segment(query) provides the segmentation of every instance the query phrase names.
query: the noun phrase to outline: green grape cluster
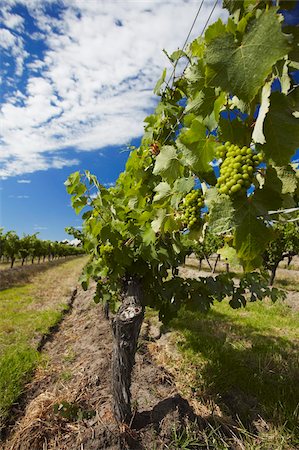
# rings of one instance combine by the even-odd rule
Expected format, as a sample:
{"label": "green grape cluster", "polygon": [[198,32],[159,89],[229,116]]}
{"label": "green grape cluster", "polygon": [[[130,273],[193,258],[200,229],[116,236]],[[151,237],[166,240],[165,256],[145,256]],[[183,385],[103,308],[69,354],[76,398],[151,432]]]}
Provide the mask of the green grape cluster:
{"label": "green grape cluster", "polygon": [[189,192],[183,200],[180,206],[181,214],[181,220],[189,229],[194,228],[200,225],[201,221],[201,217],[200,213],[201,209],[204,205],[204,200],[202,195],[202,191],[199,189],[196,190],[194,189]]}
{"label": "green grape cluster", "polygon": [[100,245],[100,255],[103,257],[108,257],[112,255],[113,253],[113,246],[109,243],[105,244],[104,246],[104,244]]}
{"label": "green grape cluster", "polygon": [[227,141],[225,144],[218,147],[216,154],[217,158],[221,158],[222,162],[220,168],[220,175],[216,186],[219,190],[220,193],[231,195],[245,193],[252,183],[254,178],[254,173],[256,168],[263,160],[262,155],[245,146],[241,148]]}

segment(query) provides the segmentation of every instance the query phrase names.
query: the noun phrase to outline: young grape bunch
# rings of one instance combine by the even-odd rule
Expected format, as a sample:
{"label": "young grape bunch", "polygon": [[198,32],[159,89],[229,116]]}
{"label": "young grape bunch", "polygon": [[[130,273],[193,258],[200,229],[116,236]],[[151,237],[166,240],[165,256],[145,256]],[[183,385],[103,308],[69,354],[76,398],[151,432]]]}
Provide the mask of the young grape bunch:
{"label": "young grape bunch", "polygon": [[113,249],[114,250],[112,245],[109,242],[105,244],[101,244],[99,248],[100,254],[102,257],[106,257],[110,258],[113,253]]}
{"label": "young grape bunch", "polygon": [[241,148],[227,141],[225,144],[218,147],[216,154],[217,157],[222,159],[222,162],[220,166],[220,176],[216,185],[220,193],[231,195],[233,196],[237,194],[246,194],[247,190],[251,185],[253,181],[256,168],[263,160],[262,155],[245,146]]}
{"label": "young grape bunch", "polygon": [[201,209],[204,205],[204,200],[202,195],[202,191],[199,189],[196,190],[194,189],[189,192],[183,200],[180,206],[181,214],[181,219],[184,224],[190,229],[197,228],[201,223],[201,214],[200,216]]}

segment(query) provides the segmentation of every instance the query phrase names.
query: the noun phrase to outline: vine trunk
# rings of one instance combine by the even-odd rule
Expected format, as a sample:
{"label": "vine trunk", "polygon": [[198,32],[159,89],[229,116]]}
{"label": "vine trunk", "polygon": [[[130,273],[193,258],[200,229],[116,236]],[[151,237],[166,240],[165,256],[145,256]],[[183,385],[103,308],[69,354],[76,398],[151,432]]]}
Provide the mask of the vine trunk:
{"label": "vine trunk", "polygon": [[112,323],[114,339],[112,359],[112,383],[114,416],[119,423],[129,424],[132,416],[131,405],[131,394],[130,390],[133,366],[134,366],[138,339],[144,315],[144,308],[142,305],[142,290],[140,281],[136,279],[130,279],[126,284],[124,292],[123,301]]}

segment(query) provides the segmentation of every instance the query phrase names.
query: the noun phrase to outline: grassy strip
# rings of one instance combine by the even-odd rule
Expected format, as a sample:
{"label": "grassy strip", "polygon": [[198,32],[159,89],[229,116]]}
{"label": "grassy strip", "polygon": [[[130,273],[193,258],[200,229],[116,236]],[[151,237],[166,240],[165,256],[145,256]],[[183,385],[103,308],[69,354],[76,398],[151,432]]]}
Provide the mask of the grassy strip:
{"label": "grassy strip", "polygon": [[37,350],[25,345],[16,345],[8,347],[0,357],[0,391],[1,395],[0,400],[0,425],[7,416],[9,408],[17,399],[23,391],[23,387],[26,382],[29,381],[30,375],[37,365],[40,359],[40,356]]}
{"label": "grassy strip", "polygon": [[24,385],[30,378],[31,373],[40,361],[40,356],[37,347],[41,337],[60,321],[67,306],[72,289],[76,283],[82,268],[87,258],[80,258],[50,269],[46,272],[34,277],[29,284],[0,291],[0,428],[8,414],[9,409],[23,391]]}
{"label": "grassy strip", "polygon": [[[245,449],[294,449],[299,443],[298,425],[299,413],[299,332],[298,328],[299,314],[283,303],[269,304],[264,302],[252,303],[242,310],[232,310],[227,303],[216,303],[211,311],[206,315],[197,312],[181,311],[179,317],[171,322],[172,333],[170,340],[179,350],[178,356],[174,350],[163,354],[163,348],[159,350],[158,360],[174,373],[177,384],[183,395],[210,410],[212,418],[213,412],[221,416],[232,417],[238,425],[238,432]],[[224,443],[216,448],[231,448]]]}

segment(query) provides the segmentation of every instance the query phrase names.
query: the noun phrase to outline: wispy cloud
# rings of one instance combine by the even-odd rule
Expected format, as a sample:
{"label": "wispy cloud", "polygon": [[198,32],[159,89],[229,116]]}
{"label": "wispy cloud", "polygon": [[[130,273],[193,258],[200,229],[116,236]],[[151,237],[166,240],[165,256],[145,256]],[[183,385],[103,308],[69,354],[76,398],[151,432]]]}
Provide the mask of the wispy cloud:
{"label": "wispy cloud", "polygon": [[10,198],[23,199],[27,199],[30,197],[27,195],[14,195],[12,194],[8,196]]}
{"label": "wispy cloud", "polygon": [[49,228],[45,226],[34,225],[34,227],[33,227],[35,231],[39,231],[46,230]]}
{"label": "wispy cloud", "polygon": [[[52,7],[60,10],[55,16],[46,12],[47,3],[34,0],[23,0],[19,2],[26,6],[36,26],[30,36],[43,46],[44,52],[28,53],[28,35],[26,31],[26,21],[13,10],[16,2],[4,1],[0,34],[0,45],[14,69],[13,75],[4,77],[10,84],[6,98],[2,105],[0,117],[3,132],[0,177],[25,174],[54,167],[58,168],[77,163],[66,158],[59,158],[53,154],[63,149],[74,148],[79,151],[100,150],[108,146],[125,144],[142,134],[144,117],[153,109],[157,101],[151,93],[155,83],[167,61],[162,51],[164,47],[170,52],[182,46],[199,6],[191,0],[138,2],[96,2],[76,0],[66,0],[61,4],[51,0]],[[191,38],[199,34],[212,8],[212,1],[206,1]],[[212,19],[227,14],[217,6]]]}
{"label": "wispy cloud", "polygon": [[17,180],[17,183],[22,184],[30,184],[31,182],[31,180],[25,179],[24,179]]}

